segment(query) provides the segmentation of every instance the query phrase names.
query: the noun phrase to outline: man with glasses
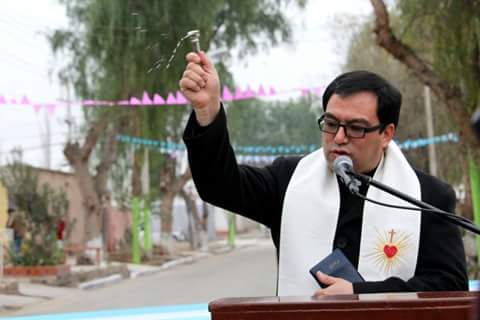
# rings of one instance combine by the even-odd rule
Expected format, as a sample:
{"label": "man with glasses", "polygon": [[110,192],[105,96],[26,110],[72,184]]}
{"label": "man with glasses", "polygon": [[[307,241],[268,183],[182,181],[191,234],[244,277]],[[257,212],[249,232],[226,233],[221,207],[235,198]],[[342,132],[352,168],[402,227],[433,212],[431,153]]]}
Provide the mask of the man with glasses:
{"label": "man with glasses", "polygon": [[[355,171],[373,176],[377,180],[446,211],[454,211],[455,195],[450,186],[410,166],[393,139],[398,122],[402,95],[383,78],[370,72],[360,71],[346,73],[333,80],[326,89],[323,96],[324,113],[317,122],[323,134],[321,149],[303,157],[281,157],[262,169],[238,164],[229,140],[225,114],[220,98],[220,86],[217,72],[204,52],[187,54],[188,64],[179,85],[186,98],[193,104],[193,111],[184,133],[193,178],[199,194],[204,200],[257,221],[269,227],[276,247],[279,266],[277,288],[278,295],[315,295],[405,291],[468,290],[464,246],[457,228],[432,214],[383,207],[367,202],[349,192],[348,188],[338,180],[332,170],[333,160],[342,155],[351,157]],[[321,289],[308,272],[312,266],[335,250],[340,248],[365,281],[356,283],[319,273],[318,280],[326,286]],[[404,201],[392,197],[375,188],[362,185],[359,193],[377,201],[406,206]]]}

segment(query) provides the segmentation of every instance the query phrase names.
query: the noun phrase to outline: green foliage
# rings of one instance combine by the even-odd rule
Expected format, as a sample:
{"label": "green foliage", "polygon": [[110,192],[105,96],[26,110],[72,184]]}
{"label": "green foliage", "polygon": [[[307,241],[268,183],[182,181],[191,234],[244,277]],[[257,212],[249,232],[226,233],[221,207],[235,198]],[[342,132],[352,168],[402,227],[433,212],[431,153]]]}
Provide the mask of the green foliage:
{"label": "green foliage", "polygon": [[[408,139],[426,138],[427,134],[424,85],[402,64],[392,57],[384,50],[376,45],[375,35],[372,31],[373,25],[371,21],[360,21],[355,27],[348,50],[346,63],[343,67],[344,71],[359,70],[368,70],[380,74],[402,92],[402,109],[395,139],[401,142]],[[454,184],[460,182],[462,170],[458,162],[458,155],[459,149],[457,144],[450,143],[436,146],[438,175],[442,178]],[[445,105],[432,94],[432,107],[434,118],[434,131],[436,135],[458,131],[448,112]],[[417,168],[428,172],[428,148],[418,148],[404,152],[409,161]],[[394,25],[398,25],[399,21],[394,12],[390,12]],[[339,29],[345,26],[339,25]],[[351,25],[347,26],[351,30]]]}
{"label": "green foliage", "polygon": [[8,253],[10,261],[13,265],[28,266],[49,266],[62,264],[64,260],[64,252],[59,246],[57,241],[55,232],[51,232],[47,238],[43,240],[44,244],[40,246],[32,239],[26,239],[22,244],[20,252],[16,252],[13,247],[10,247]]}
{"label": "green foliage", "polygon": [[403,39],[425,58],[432,63],[434,70],[451,83],[458,85],[461,89],[466,109],[472,114],[479,103],[480,93],[480,0],[426,0],[422,1],[408,0],[400,0],[398,4],[400,15],[400,27],[403,31]]}
{"label": "green foliage", "polygon": [[229,131],[233,143],[240,145],[308,145],[312,144],[321,145],[321,133],[318,128],[316,121],[321,112],[319,107],[314,107],[311,98],[303,98],[296,100],[291,100],[284,102],[268,102],[257,100],[238,101],[230,103],[228,107],[227,114],[229,125]]}
{"label": "green foliage", "polygon": [[[68,63],[59,74],[61,80],[74,85],[76,95],[82,98],[94,98],[102,100],[123,100],[132,96],[141,97],[144,90],[158,93],[165,97],[168,92],[176,91],[185,66],[185,54],[192,49],[189,43],[180,45],[168,70],[166,67],[169,59],[180,40],[192,29],[200,30],[201,49],[222,53],[222,59],[215,61],[221,77],[227,84],[234,84],[228,70],[228,61],[233,48],[241,56],[290,40],[291,28],[283,13],[289,5],[304,7],[306,0],[209,0],[202,1],[190,0],[147,0],[143,1],[123,0],[74,0],[64,2],[71,25],[67,30],[57,30],[49,35],[52,50],[59,55],[64,54]],[[120,120],[116,123],[119,133],[154,139],[180,141],[184,123],[189,111],[186,107],[166,106],[161,108],[85,108],[87,121],[98,117],[98,112],[109,112]],[[152,185],[159,185],[158,169],[169,159],[158,155],[151,157]],[[117,158],[127,159],[129,147],[119,146]],[[114,164],[114,170],[125,170],[125,163]],[[97,155],[101,157],[103,148],[97,148]],[[122,173],[118,173],[115,180],[121,180]]]}
{"label": "green foliage", "polygon": [[26,229],[23,240],[21,249],[19,253],[10,250],[10,256],[12,263],[22,265],[54,265],[62,262],[63,258],[63,253],[58,246],[56,235],[56,228],[59,222],[64,218],[68,208],[68,201],[64,192],[57,192],[53,190],[46,184],[39,186],[38,177],[32,167],[25,165],[18,161],[14,161],[13,163],[3,168],[1,174],[1,178],[9,193],[15,205],[16,213],[20,215]]}

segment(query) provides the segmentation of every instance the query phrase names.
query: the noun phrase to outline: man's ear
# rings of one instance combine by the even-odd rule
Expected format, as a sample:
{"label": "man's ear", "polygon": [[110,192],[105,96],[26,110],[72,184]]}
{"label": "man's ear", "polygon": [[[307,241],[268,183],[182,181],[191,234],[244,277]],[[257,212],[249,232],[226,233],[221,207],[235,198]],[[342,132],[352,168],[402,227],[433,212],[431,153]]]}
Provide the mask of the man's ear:
{"label": "man's ear", "polygon": [[384,129],[382,133],[382,147],[385,149],[393,138],[395,134],[395,130],[396,130],[395,126],[393,123],[389,123]]}

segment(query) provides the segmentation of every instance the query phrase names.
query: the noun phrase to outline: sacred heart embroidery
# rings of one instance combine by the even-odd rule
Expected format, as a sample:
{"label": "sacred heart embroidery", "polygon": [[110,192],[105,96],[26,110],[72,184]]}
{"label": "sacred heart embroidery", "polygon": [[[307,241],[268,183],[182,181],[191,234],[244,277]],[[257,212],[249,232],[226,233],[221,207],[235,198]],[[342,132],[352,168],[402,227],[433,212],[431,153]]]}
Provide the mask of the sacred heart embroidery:
{"label": "sacred heart embroidery", "polygon": [[394,245],[388,245],[386,244],[383,249],[384,252],[387,257],[390,258],[394,257],[398,250],[396,246]]}
{"label": "sacred heart embroidery", "polygon": [[400,263],[407,252],[408,248],[411,247],[411,236],[404,232],[397,230],[397,231],[393,229],[381,231],[377,229],[377,236],[374,244],[373,245],[364,256],[365,257],[372,260],[373,264],[377,267],[379,272],[390,274],[395,274],[395,268]]}

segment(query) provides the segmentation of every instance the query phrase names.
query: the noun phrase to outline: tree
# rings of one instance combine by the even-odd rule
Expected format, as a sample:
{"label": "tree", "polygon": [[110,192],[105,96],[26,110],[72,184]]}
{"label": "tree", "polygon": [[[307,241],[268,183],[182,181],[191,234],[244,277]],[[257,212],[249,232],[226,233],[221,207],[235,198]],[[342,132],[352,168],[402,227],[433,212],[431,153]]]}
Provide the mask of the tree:
{"label": "tree", "polygon": [[[480,72],[480,26],[479,22],[480,4],[476,1],[419,1],[403,0],[398,2],[404,35],[413,32],[414,27],[419,27],[430,32],[433,43],[433,50],[422,52],[423,45],[420,41],[411,41],[415,36],[399,38],[393,32],[385,3],[381,0],[371,0],[375,15],[375,31],[378,45],[382,47],[396,59],[408,67],[421,82],[430,87],[433,93],[444,102],[459,131],[461,152],[459,154],[464,173],[464,184],[466,191],[466,205],[471,206],[471,197],[470,184],[468,180],[469,158],[472,164],[480,162],[480,144],[470,126],[470,118],[479,102]],[[469,214],[472,210],[466,210]]]}
{"label": "tree", "polygon": [[321,133],[318,128],[316,121],[320,114],[320,107],[315,105],[312,97],[305,97],[300,99],[274,102],[267,102],[259,100],[255,100],[237,101],[230,104],[228,108],[227,116],[229,123],[229,131],[233,143],[239,145],[319,145],[321,142]]}
{"label": "tree", "polygon": [[[155,1],[114,0],[98,1],[64,1],[71,24],[69,30],[57,30],[49,36],[53,52],[66,52],[69,64],[60,71],[61,80],[72,83],[78,98],[97,98],[103,100],[125,100],[133,96],[140,97],[144,91],[164,93],[177,90],[177,84],[184,67],[183,57],[189,49],[181,45],[172,60],[168,61],[173,50],[189,30],[198,29],[201,34],[201,47],[206,50],[211,48],[228,51],[237,48],[240,55],[245,55],[289,39],[290,27],[283,10],[288,2],[303,8],[305,0],[258,0],[237,1],[233,0],[177,1],[173,0]],[[101,199],[106,197],[98,190],[106,190],[103,178],[113,164],[112,155],[126,157],[127,148],[120,148],[116,154],[114,140],[100,135],[104,128],[110,128],[110,137],[122,133],[160,140],[179,141],[187,110],[179,107],[122,109],[116,107],[106,111],[93,109],[86,110],[85,115],[91,122],[87,127],[87,136],[84,143],[73,148],[67,146],[66,151],[73,149],[67,156],[79,179],[87,180],[82,188],[94,222],[99,226],[102,213]],[[162,196],[162,215],[165,221],[170,220],[172,198],[180,189],[175,187],[187,173],[177,173],[175,161],[165,156],[158,156],[151,159],[152,176],[157,184],[156,194]],[[132,194],[137,197],[141,192],[139,183],[141,154],[136,151],[132,167]],[[95,174],[91,173],[92,161],[90,157],[95,147],[100,165]],[[227,60],[217,63],[218,70],[228,73]],[[86,239],[95,236],[101,228],[96,228]],[[165,225],[165,232],[169,233],[169,226]],[[257,41],[263,39],[263,44]]]}
{"label": "tree", "polygon": [[58,246],[56,228],[65,215],[68,208],[68,202],[65,193],[53,191],[47,184],[40,185],[38,181],[38,177],[34,172],[33,168],[24,164],[19,159],[15,159],[12,163],[2,169],[1,176],[2,182],[7,188],[15,206],[15,212],[21,219],[26,232],[22,237],[22,246],[19,252],[11,252],[12,263],[16,265],[25,265],[29,266],[42,265],[54,265],[62,263],[63,257],[63,252]]}
{"label": "tree", "polygon": [[422,57],[422,53],[415,51],[415,47],[404,42],[396,36],[391,29],[388,12],[383,0],[371,0],[375,15],[375,32],[377,36],[377,43],[398,60],[407,66],[420,81],[431,88],[434,93],[445,103],[450,113],[460,129],[461,143],[464,150],[469,152],[478,159],[478,149],[480,145],[476,138],[472,129],[469,125],[471,116],[478,104],[479,99],[480,75],[480,53],[479,20],[480,6],[479,2],[463,1],[424,1],[420,2],[407,0],[399,1],[401,12],[408,21],[424,19],[432,33],[435,44],[432,63],[428,62],[427,58]]}
{"label": "tree", "polygon": [[[423,138],[427,136],[426,121],[424,102],[424,86],[412,73],[406,66],[392,57],[375,43],[375,36],[371,33],[373,21],[369,20],[359,22],[354,26],[354,30],[349,43],[346,62],[343,67],[344,71],[357,70],[369,70],[381,75],[390,81],[402,92],[402,109],[395,139],[401,142],[410,139]],[[458,184],[462,177],[462,169],[458,163],[458,157],[459,149],[458,144],[451,143],[436,146],[437,152],[438,166],[437,175],[453,184]],[[440,135],[457,131],[446,111],[446,106],[438,99],[433,98],[433,104],[435,112],[434,126],[436,134]],[[428,171],[428,155],[427,148],[418,148],[413,150],[404,150],[405,155],[415,167]],[[347,26],[343,22],[336,27],[352,29],[350,19]],[[428,39],[428,34],[422,34],[421,39]],[[421,31],[417,30],[417,34]]]}

